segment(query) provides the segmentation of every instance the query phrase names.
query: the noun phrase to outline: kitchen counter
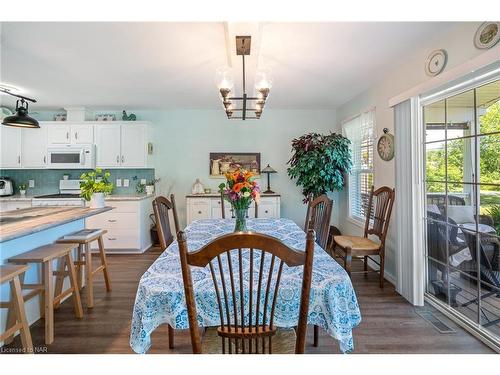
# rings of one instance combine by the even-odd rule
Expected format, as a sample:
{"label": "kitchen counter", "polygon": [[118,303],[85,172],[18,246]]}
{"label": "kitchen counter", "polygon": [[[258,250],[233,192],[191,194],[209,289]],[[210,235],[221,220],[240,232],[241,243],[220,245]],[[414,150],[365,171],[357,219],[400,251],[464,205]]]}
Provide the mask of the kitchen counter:
{"label": "kitchen counter", "polygon": [[27,195],[22,196],[19,194],[14,194],[16,195],[6,196],[2,196],[0,197],[0,201],[13,201],[11,202],[20,201],[31,201],[33,197],[34,196],[25,196]]}
{"label": "kitchen counter", "polygon": [[0,218],[0,243],[8,241],[39,232],[75,221],[79,220],[111,210],[111,206],[98,209],[93,209],[85,207],[33,207],[11,211],[3,212]]}
{"label": "kitchen counter", "polygon": [[[121,195],[117,194],[112,194],[105,197],[105,201],[136,201],[146,199],[154,196],[153,195],[139,194],[126,194]],[[36,197],[32,196],[21,196],[20,194],[16,194],[16,195],[0,197],[0,202],[13,202],[20,201],[31,202],[32,199]]]}

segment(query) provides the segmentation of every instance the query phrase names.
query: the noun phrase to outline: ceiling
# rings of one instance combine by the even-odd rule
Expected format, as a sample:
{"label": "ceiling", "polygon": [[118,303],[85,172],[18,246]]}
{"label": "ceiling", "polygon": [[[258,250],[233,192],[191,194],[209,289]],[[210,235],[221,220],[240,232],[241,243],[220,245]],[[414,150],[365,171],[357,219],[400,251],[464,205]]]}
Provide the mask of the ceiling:
{"label": "ceiling", "polygon": [[[257,67],[272,68],[274,83],[267,107],[277,109],[334,109],[386,76],[389,69],[417,49],[424,48],[430,39],[455,27],[457,23],[414,22],[410,23],[266,23],[241,24],[227,23],[48,23],[1,23],[0,82],[16,86],[25,94],[38,98],[38,104],[31,106],[38,109],[57,109],[73,106],[84,106],[96,109],[219,109],[220,102],[215,84],[215,69],[228,64],[233,66],[235,82],[241,81],[241,60],[234,55],[234,35],[252,35],[252,53],[247,62],[247,86],[253,86],[253,75]],[[3,105],[12,105],[15,101],[0,94]],[[235,90],[237,94],[241,86],[236,86]]]}

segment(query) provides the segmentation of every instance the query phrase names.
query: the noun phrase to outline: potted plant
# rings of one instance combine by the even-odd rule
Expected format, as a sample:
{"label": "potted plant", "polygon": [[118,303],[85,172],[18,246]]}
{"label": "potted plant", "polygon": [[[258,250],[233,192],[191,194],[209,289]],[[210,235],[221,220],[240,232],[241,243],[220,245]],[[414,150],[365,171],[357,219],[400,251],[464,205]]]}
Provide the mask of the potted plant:
{"label": "potted plant", "polygon": [[20,184],[19,187],[20,194],[21,196],[25,196],[26,194],[27,185],[25,184]]}
{"label": "potted plant", "polygon": [[113,188],[113,184],[109,182],[110,173],[107,171],[103,172],[100,168],[96,168],[95,170],[87,173],[83,173],[80,177],[81,181],[80,182],[81,192],[80,196],[84,198],[86,201],[90,201],[90,208],[101,208],[105,206],[105,194],[109,194]]}
{"label": "potted plant", "polygon": [[350,141],[346,138],[339,134],[333,133],[326,135],[315,133],[308,133],[292,141],[292,149],[293,153],[292,158],[287,162],[290,166],[287,170],[289,177],[296,180],[296,185],[302,187],[302,192],[305,197],[304,202],[307,202],[307,197],[311,194],[315,197],[330,191],[339,190],[343,189],[345,182],[345,174],[349,172],[352,166],[351,154],[349,149]]}
{"label": "potted plant", "polygon": [[146,193],[147,195],[151,195],[153,194],[155,190],[155,186],[160,180],[160,178],[156,178],[158,179],[154,179],[148,182],[147,183],[145,189],[146,189]]}
{"label": "potted plant", "polygon": [[256,181],[254,181],[254,173],[241,169],[239,169],[234,172],[224,174],[228,182],[219,184],[219,190],[227,201],[232,205],[236,218],[235,231],[247,231],[246,222],[247,211],[253,199],[258,204],[260,197],[260,189]]}

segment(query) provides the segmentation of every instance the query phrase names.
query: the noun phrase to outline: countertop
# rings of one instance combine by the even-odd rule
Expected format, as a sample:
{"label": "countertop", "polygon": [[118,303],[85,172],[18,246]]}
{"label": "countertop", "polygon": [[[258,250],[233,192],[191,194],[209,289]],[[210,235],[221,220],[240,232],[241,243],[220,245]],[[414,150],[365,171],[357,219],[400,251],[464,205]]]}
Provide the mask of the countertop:
{"label": "countertop", "polygon": [[42,231],[74,221],[82,219],[108,211],[113,207],[106,207],[97,209],[93,209],[85,207],[69,207],[35,207],[3,212],[0,217],[0,243]]}
{"label": "countertop", "polygon": [[[137,201],[153,197],[153,195],[139,194],[115,195],[112,194],[105,197],[105,201]],[[22,196],[16,193],[16,195],[0,197],[0,202],[5,201],[24,201],[29,202],[36,197],[32,196]]]}

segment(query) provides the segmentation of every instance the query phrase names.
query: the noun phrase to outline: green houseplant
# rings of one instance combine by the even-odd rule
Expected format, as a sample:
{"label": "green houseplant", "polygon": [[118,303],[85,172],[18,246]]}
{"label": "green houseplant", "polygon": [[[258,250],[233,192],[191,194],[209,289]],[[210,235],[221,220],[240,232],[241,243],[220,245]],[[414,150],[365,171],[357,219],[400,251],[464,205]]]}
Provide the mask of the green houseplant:
{"label": "green houseplant", "polygon": [[26,194],[27,186],[26,184],[19,184],[18,189],[19,187],[20,195],[23,196]]}
{"label": "green houseplant", "polygon": [[352,166],[351,154],[349,149],[350,141],[341,135],[332,132],[326,135],[315,133],[309,133],[297,138],[292,141],[292,157],[287,163],[291,166],[286,170],[291,179],[296,179],[296,185],[302,187],[302,192],[305,197],[304,202],[309,195],[318,196],[326,192],[343,189],[345,182],[345,174],[349,172]]}
{"label": "green houseplant", "polygon": [[84,198],[86,201],[90,201],[90,208],[101,208],[105,206],[104,197],[105,194],[111,193],[113,188],[113,184],[108,180],[111,174],[107,171],[103,172],[101,168],[96,168],[95,170],[87,173],[83,173],[80,177],[81,180],[80,185],[81,191],[80,196]]}

